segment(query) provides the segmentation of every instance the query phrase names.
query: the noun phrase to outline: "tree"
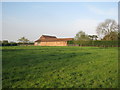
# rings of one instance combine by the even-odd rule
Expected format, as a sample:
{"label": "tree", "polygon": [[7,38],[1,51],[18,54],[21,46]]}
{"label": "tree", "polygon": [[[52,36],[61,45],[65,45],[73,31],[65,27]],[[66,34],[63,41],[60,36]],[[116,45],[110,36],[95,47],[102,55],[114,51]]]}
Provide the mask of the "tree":
{"label": "tree", "polygon": [[93,35],[94,40],[97,40],[98,36],[97,35]]}
{"label": "tree", "polygon": [[22,37],[19,39],[17,40],[20,41],[22,43],[28,43],[29,40],[27,38],[23,37]]}
{"label": "tree", "polygon": [[0,46],[2,46],[2,41],[0,41]]}
{"label": "tree", "polygon": [[104,36],[102,40],[106,40],[111,41],[118,40],[119,36],[117,31],[116,33],[114,30],[114,32],[110,32],[110,33]]}
{"label": "tree", "polygon": [[1,42],[7,44],[8,42],[8,40],[4,40]]}
{"label": "tree", "polygon": [[120,40],[120,32],[118,32],[118,40]]}
{"label": "tree", "polygon": [[92,41],[93,39],[93,35],[89,35],[89,37]]}
{"label": "tree", "polygon": [[87,41],[90,41],[90,39],[88,35],[84,32],[83,31],[79,31],[76,35],[74,39],[76,41],[74,42],[80,45],[82,45],[89,42]]}
{"label": "tree", "polygon": [[[118,30],[118,26],[115,20],[110,19],[106,19],[105,22],[100,23],[97,27],[96,31],[99,36],[103,36],[103,37],[107,35],[108,35],[109,38],[109,34],[111,34],[111,32],[116,32]],[[110,35],[110,37],[111,37],[111,36]]]}
{"label": "tree", "polygon": [[89,38],[92,40],[97,40],[98,36],[96,35],[89,35]]}

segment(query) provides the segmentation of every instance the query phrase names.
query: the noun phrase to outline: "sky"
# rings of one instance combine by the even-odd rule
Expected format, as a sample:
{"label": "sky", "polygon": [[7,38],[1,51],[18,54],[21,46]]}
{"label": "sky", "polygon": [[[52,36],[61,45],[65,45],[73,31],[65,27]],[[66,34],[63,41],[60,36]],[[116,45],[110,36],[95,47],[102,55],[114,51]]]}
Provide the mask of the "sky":
{"label": "sky", "polygon": [[[116,2],[2,2],[2,40],[16,41],[23,36],[27,38],[31,41],[35,41],[36,40],[42,35],[51,35],[56,36],[59,38],[74,38],[77,32],[78,32],[81,30],[91,35],[96,34],[96,28],[98,24],[105,21],[105,19],[113,19],[117,21],[118,21],[118,3]],[[0,5],[1,7],[1,3]]]}

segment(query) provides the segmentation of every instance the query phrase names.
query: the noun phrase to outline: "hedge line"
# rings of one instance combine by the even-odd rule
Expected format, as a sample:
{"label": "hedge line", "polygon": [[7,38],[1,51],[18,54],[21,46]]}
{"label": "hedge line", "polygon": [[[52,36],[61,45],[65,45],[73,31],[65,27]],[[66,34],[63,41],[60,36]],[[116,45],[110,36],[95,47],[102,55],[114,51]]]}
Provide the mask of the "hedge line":
{"label": "hedge line", "polygon": [[81,43],[79,42],[75,43],[74,41],[70,41],[67,43],[73,45],[71,44],[75,45],[73,44],[77,45],[82,46],[110,46],[108,47],[115,46],[120,46],[120,42],[116,41],[82,41]]}

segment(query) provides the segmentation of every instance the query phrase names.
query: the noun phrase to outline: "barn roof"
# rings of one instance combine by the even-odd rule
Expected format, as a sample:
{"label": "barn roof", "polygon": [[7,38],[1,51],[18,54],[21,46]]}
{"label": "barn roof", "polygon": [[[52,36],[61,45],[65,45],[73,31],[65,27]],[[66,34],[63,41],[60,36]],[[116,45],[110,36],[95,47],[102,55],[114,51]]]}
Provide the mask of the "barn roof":
{"label": "barn roof", "polygon": [[41,40],[39,39],[34,42],[45,42],[58,41],[70,41],[74,39],[72,38],[65,38],[63,39],[49,39]]}
{"label": "barn roof", "polygon": [[44,37],[55,38],[56,38],[56,36],[52,36],[46,35],[41,35]]}
{"label": "barn roof", "polygon": [[[70,41],[73,40],[73,38],[57,38],[55,36],[41,35],[45,37],[50,37],[45,39],[41,39],[40,37],[38,40],[36,40],[35,42],[53,42],[53,41]],[[51,38],[50,38],[51,37]]]}

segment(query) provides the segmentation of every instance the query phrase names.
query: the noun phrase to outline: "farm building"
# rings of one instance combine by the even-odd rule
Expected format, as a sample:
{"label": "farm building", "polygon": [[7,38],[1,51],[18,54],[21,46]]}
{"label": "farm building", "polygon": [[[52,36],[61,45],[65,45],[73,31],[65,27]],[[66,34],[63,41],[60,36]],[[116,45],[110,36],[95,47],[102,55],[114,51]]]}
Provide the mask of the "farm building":
{"label": "farm building", "polygon": [[35,41],[34,45],[37,46],[68,46],[68,43],[66,42],[71,41],[74,39],[72,38],[58,38],[54,36],[42,35],[39,39]]}

